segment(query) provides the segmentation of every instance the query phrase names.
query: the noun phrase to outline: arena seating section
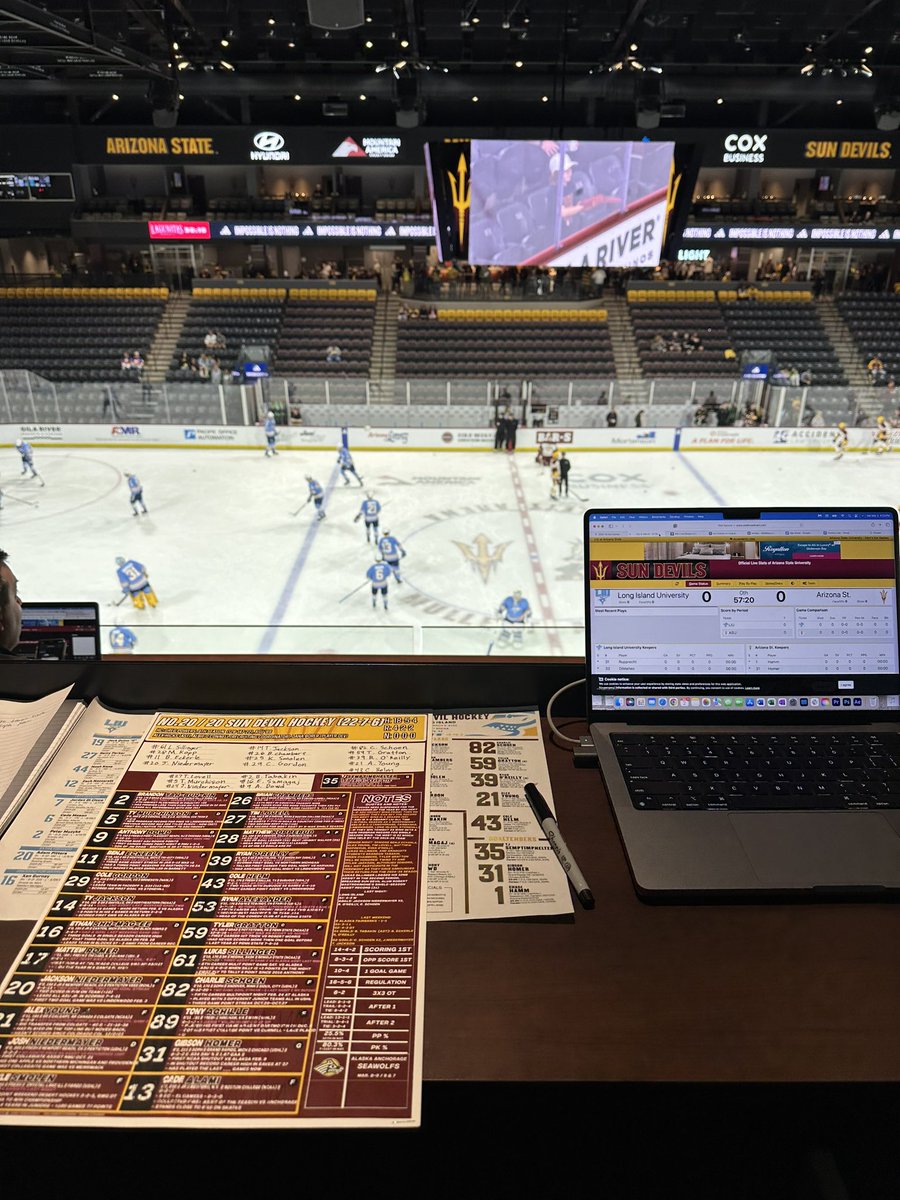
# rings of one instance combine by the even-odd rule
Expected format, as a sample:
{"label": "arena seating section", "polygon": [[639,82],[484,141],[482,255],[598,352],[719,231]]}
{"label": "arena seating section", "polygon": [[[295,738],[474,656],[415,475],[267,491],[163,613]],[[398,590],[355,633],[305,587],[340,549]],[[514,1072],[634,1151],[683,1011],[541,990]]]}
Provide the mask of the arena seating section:
{"label": "arena seating section", "polygon": [[[847,381],[836,353],[828,339],[809,290],[785,290],[745,289],[741,299],[737,288],[664,290],[639,288],[628,291],[629,309],[645,377],[655,377],[717,374],[732,376],[739,371],[738,361],[727,362],[722,355],[729,345],[738,355],[747,350],[770,350],[774,356],[774,370],[795,368],[799,371],[810,370],[814,386],[844,385]],[[704,352],[650,351],[650,341],[656,332],[668,337],[673,333],[700,333]]]}
{"label": "arena seating section", "polygon": [[[715,292],[681,291],[656,292],[635,290],[629,293],[631,319],[644,376],[648,378],[663,378],[669,376],[735,376],[738,372],[737,361],[724,359],[724,352],[731,343],[731,336],[725,324],[721,306],[715,302]],[[680,335],[697,333],[704,349],[689,351],[652,351],[651,342],[658,333],[668,339],[674,334]],[[660,297],[664,295],[676,299],[652,300],[643,297]]]}
{"label": "arena seating section", "polygon": [[[167,375],[168,382],[204,382],[197,376],[177,369],[183,352],[196,359],[204,349],[203,339],[209,330],[218,330],[226,339],[227,349],[224,353],[212,351],[226,375],[240,360],[241,345],[269,345],[273,372],[282,376],[300,375],[367,376],[370,367],[376,294],[374,289],[334,289],[197,287],[194,292]],[[333,343],[342,347],[341,362],[325,362],[326,347]]]}
{"label": "arena seating section", "polygon": [[900,380],[900,294],[866,293],[851,293],[838,298],[837,305],[859,351],[860,362],[863,366],[875,355],[879,355],[884,363],[886,374]]}
{"label": "arena seating section", "polygon": [[195,360],[205,349],[203,340],[208,331],[215,330],[222,334],[228,344],[225,351],[212,351],[226,376],[239,360],[242,345],[268,345],[274,354],[284,305],[285,289],[243,288],[195,288],[180,337],[166,376],[169,382],[203,382],[199,377],[179,370],[178,366],[183,352]]}
{"label": "arena seating section", "polygon": [[396,378],[421,376],[526,377],[554,376],[567,379],[578,376],[608,377],[614,374],[613,353],[604,310],[594,309],[441,309],[437,320],[422,318],[398,321]]}
{"label": "arena seating section", "polygon": [[125,351],[140,350],[146,358],[164,307],[168,293],[166,288],[98,288],[0,287],[0,370],[28,369],[51,381],[117,381],[121,379],[120,361]]}
{"label": "arena seating section", "polygon": [[[341,375],[363,377],[368,375],[371,361],[376,292],[372,289],[338,289],[326,292],[310,289],[291,289],[284,310],[279,341],[274,361],[277,373],[285,376],[311,374]],[[341,362],[325,362],[326,348],[331,344],[337,344],[342,350]]]}

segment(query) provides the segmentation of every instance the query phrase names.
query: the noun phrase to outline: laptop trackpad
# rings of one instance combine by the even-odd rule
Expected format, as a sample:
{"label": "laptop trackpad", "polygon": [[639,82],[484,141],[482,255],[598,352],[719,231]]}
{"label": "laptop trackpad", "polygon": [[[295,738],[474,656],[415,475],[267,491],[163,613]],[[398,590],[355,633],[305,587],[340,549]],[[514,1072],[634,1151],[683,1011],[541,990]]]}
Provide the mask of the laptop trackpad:
{"label": "laptop trackpad", "polygon": [[900,836],[881,813],[773,813],[731,813],[730,820],[759,879],[765,885],[790,888],[824,886],[900,886]]}

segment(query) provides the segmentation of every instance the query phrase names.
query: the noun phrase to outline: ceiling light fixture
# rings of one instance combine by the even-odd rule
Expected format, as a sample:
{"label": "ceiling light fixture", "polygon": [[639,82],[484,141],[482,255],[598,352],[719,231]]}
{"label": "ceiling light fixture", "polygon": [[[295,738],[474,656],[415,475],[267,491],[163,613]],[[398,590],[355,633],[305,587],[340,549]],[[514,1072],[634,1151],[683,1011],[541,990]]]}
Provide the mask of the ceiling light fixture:
{"label": "ceiling light fixture", "polygon": [[177,62],[177,70],[182,71],[189,68],[192,64],[187,60],[183,59]]}
{"label": "ceiling light fixture", "polygon": [[541,101],[545,103],[549,101],[549,97],[546,94],[541,96]]}
{"label": "ceiling light fixture", "polygon": [[462,29],[467,30],[480,23],[477,11],[478,7],[478,0],[468,0],[463,5],[460,13],[459,26]]}
{"label": "ceiling light fixture", "polygon": [[522,68],[524,64],[522,60],[516,60],[513,65],[517,68]]}
{"label": "ceiling light fixture", "polygon": [[401,39],[400,44],[401,48],[405,49],[409,47],[409,41],[406,39]]}
{"label": "ceiling light fixture", "polygon": [[719,105],[723,105],[724,101],[723,97],[718,97],[716,100],[716,104]]}
{"label": "ceiling light fixture", "polygon": [[479,98],[476,94],[471,97],[472,102],[478,102]]}
{"label": "ceiling light fixture", "polygon": [[111,98],[114,101],[118,101],[120,97],[117,93],[112,93]]}
{"label": "ceiling light fixture", "polygon": [[233,65],[229,62],[223,59],[222,58],[219,65],[224,69],[228,71],[234,71],[235,69]]}
{"label": "ceiling light fixture", "polygon": [[359,100],[361,101],[365,101],[367,99],[367,95],[365,93],[361,93],[359,96]]}
{"label": "ceiling light fixture", "polygon": [[293,96],[294,101],[300,101],[301,99],[301,95],[295,93]]}
{"label": "ceiling light fixture", "polygon": [[229,45],[229,39],[224,37],[220,40],[220,44],[222,48],[227,48]]}

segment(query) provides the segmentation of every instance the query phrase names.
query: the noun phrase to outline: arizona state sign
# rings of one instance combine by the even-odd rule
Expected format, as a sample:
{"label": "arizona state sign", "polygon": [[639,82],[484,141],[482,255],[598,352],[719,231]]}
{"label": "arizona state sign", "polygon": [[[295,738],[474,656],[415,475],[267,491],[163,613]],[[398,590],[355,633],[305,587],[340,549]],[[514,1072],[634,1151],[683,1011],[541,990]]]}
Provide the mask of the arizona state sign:
{"label": "arizona state sign", "polygon": [[111,136],[106,138],[106,156],[176,156],[207,157],[215,155],[214,141],[212,137],[178,136]]}

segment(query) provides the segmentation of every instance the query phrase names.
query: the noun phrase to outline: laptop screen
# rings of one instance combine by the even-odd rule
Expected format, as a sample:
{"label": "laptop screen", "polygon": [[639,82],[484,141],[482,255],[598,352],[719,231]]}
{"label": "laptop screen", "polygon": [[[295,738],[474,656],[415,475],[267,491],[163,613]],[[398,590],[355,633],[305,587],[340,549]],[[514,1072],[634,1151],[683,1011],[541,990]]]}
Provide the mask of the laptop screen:
{"label": "laptop screen", "polygon": [[27,602],[22,604],[22,626],[20,640],[15,652],[17,657],[40,661],[67,661],[72,662],[96,660],[100,658],[100,633],[98,605],[91,602]]}
{"label": "laptop screen", "polygon": [[823,709],[874,713],[900,707],[897,590],[897,513],[893,510],[734,510],[594,510],[585,514],[586,636],[590,710],[610,715],[621,709],[666,710],[692,708],[734,713],[761,708],[821,714]]}

